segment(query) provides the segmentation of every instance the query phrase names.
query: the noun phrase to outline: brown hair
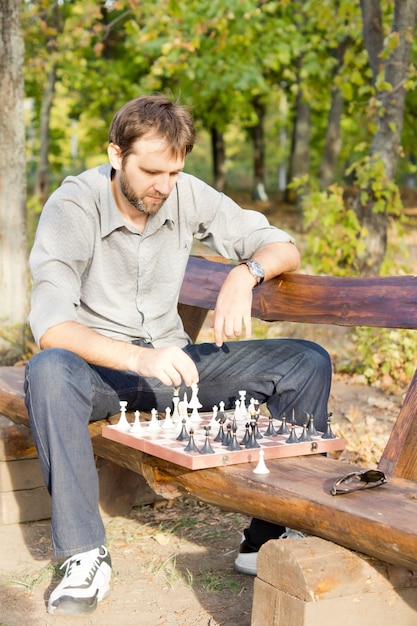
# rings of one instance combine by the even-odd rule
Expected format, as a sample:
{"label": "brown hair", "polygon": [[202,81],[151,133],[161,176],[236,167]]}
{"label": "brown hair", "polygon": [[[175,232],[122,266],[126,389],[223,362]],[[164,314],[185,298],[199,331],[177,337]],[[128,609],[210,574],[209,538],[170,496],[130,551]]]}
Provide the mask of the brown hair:
{"label": "brown hair", "polygon": [[194,145],[196,132],[191,115],[185,107],[175,103],[163,96],[155,95],[151,96],[141,96],[126,103],[115,115],[109,129],[109,142],[119,146],[124,162],[133,150],[133,144],[147,133],[152,133],[166,140],[170,146],[171,152],[174,157],[184,157],[192,151]]}

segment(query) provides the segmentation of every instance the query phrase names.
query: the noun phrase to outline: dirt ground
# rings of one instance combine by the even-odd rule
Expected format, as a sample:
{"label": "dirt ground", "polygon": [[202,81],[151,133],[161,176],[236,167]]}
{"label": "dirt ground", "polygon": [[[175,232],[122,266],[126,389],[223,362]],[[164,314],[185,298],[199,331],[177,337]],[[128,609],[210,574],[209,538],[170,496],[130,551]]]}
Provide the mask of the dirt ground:
{"label": "dirt ground", "polygon": [[[242,531],[248,520],[245,516],[229,512],[185,498],[181,498],[170,502],[134,508],[129,516],[108,518],[106,522],[109,549],[113,560],[113,574],[112,593],[91,616],[80,618],[53,617],[46,613],[45,604],[51,590],[59,579],[58,567],[50,548],[49,521],[0,526],[0,626],[38,626],[76,623],[85,626],[243,626],[250,626],[254,578],[234,572],[233,565]],[[346,438],[346,447],[340,457],[367,467],[374,466],[384,446],[393,421],[398,413],[401,396],[388,396],[378,390],[336,377],[334,381],[329,405],[334,414],[334,427]]]}

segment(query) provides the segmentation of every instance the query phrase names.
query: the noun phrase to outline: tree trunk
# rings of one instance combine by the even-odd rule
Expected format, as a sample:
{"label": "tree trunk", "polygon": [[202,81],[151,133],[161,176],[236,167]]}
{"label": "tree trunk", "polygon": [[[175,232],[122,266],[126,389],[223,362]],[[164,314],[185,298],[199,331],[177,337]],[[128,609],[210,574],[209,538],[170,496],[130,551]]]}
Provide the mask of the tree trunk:
{"label": "tree trunk", "polygon": [[49,162],[50,138],[50,116],[55,94],[56,74],[57,76],[56,67],[54,64],[48,73],[46,85],[42,95],[42,100],[40,114],[40,145],[39,158],[36,177],[36,183],[35,192],[38,197],[42,207],[48,198],[49,192],[50,167]]}
{"label": "tree trunk", "polygon": [[296,178],[305,178],[305,183],[298,187],[295,194],[295,201],[299,218],[299,225],[302,229],[302,220],[303,216],[302,209],[302,198],[308,190],[308,182],[307,178],[310,171],[310,146],[311,124],[311,116],[310,105],[304,100],[302,90],[300,87],[297,95],[295,116],[295,120],[293,129],[292,150],[290,165],[290,172],[289,181],[291,182]]}
{"label": "tree trunk", "polygon": [[341,129],[340,125],[344,104],[342,93],[338,87],[332,87],[331,92],[331,105],[328,118],[328,123],[326,133],[325,144],[322,161],[320,166],[319,179],[320,189],[327,189],[335,180],[335,174],[337,162],[341,147]]}
{"label": "tree trunk", "polygon": [[25,332],[28,309],[28,283],[26,225],[26,176],[23,77],[24,47],[20,22],[21,0],[1,0],[0,27],[1,31],[0,48],[0,134],[2,141],[0,156],[1,183],[0,188],[0,238],[1,242],[0,259],[0,363],[10,364],[19,359],[24,351]]}
{"label": "tree trunk", "polygon": [[213,127],[210,129],[211,133],[212,150],[213,160],[213,165],[214,185],[217,190],[223,192],[226,186],[225,151],[224,138],[223,133],[214,127]]}
{"label": "tree trunk", "polygon": [[251,128],[251,134],[253,145],[254,188],[253,187],[252,198],[255,200],[267,201],[268,199],[267,193],[265,187],[265,156],[264,133],[265,108],[262,102],[257,98],[253,100],[253,105],[258,118],[258,123]]}
{"label": "tree trunk", "polygon": [[[381,105],[376,119],[377,127],[370,149],[370,156],[383,162],[387,181],[392,183],[395,179],[403,123],[406,91],[405,82],[411,55],[412,38],[416,21],[417,5],[415,0],[396,0],[391,32],[399,35],[398,44],[385,62],[385,82],[391,85],[391,89],[381,92],[377,92],[376,96]],[[361,273],[369,275],[378,274],[386,252],[389,205],[382,211],[375,212],[371,188],[372,180],[369,180],[369,201],[365,204],[361,203],[359,193],[355,201],[355,208],[362,224],[366,230],[365,240],[366,251],[358,260]],[[369,29],[366,39],[369,57],[374,56],[380,44],[380,28]],[[379,3],[373,0],[374,15],[370,17],[365,10],[364,19],[364,26],[369,22],[376,25],[380,16]],[[368,3],[362,2],[363,9]]]}

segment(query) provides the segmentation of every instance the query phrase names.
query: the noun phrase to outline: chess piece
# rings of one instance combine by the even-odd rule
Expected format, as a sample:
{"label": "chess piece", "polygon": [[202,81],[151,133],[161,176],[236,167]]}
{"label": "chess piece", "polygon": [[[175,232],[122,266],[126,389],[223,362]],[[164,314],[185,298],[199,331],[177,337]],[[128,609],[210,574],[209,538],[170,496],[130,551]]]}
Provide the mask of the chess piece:
{"label": "chess piece", "polygon": [[211,445],[209,440],[210,426],[204,426],[205,434],[205,442],[203,446],[200,450],[200,454],[214,454],[215,452]]}
{"label": "chess piece", "polygon": [[117,424],[117,429],[125,431],[129,431],[131,426],[127,419],[126,415],[127,405],[127,401],[120,401],[120,416],[119,420]]}
{"label": "chess piece", "polygon": [[240,443],[242,444],[240,445],[246,445],[249,440],[250,436],[250,432],[249,434],[250,425],[248,421],[245,425],[245,432],[243,437]]}
{"label": "chess piece", "polygon": [[248,440],[245,446],[245,448],[250,449],[255,448],[259,448],[260,446],[257,440],[255,432],[256,424],[256,420],[252,419],[250,423],[250,435]]}
{"label": "chess piece", "polygon": [[165,430],[173,430],[175,427],[171,417],[171,409],[167,406],[165,413],[165,418],[161,424],[161,428]]}
{"label": "chess piece", "polygon": [[186,452],[197,452],[199,451],[195,443],[194,436],[194,430],[190,428],[189,435],[189,440],[187,445],[184,450]]}
{"label": "chess piece", "polygon": [[152,409],[151,412],[151,419],[149,423],[148,424],[148,429],[149,431],[153,431],[155,432],[160,430],[160,424],[158,418],[158,414],[156,409]]}
{"label": "chess piece", "polygon": [[225,433],[223,438],[222,445],[227,447],[230,444],[232,437],[231,431],[232,427],[231,423],[228,423],[226,427],[226,433]]}
{"label": "chess piece", "polygon": [[291,444],[296,443],[298,443],[298,440],[296,432],[296,428],[295,424],[292,424],[290,435],[288,438],[285,443]]}
{"label": "chess piece", "polygon": [[267,467],[264,460],[264,450],[260,448],[259,455],[259,460],[257,465],[253,471],[253,473],[260,474],[266,474],[270,473],[270,471]]}
{"label": "chess piece", "polygon": [[268,426],[264,433],[264,436],[269,437],[274,437],[278,435],[278,432],[275,428],[273,422],[273,418],[270,414],[268,420]]}
{"label": "chess piece", "polygon": [[140,420],[140,413],[137,409],[134,414],[135,418],[133,423],[130,428],[130,432],[133,434],[141,433],[143,429]]}
{"label": "chess piece", "polygon": [[188,408],[193,409],[190,418],[191,422],[200,421],[201,419],[199,415],[198,410],[202,406],[198,398],[198,391],[199,389],[197,383],[193,383],[191,386],[192,391],[192,395],[190,400],[188,404]]}
{"label": "chess piece", "polygon": [[176,439],[179,441],[188,441],[190,437],[186,427],[186,420],[184,417],[182,420],[182,427],[180,432]]}
{"label": "chess piece", "polygon": [[225,436],[223,422],[221,422],[219,426],[219,429],[217,434],[215,438],[214,439],[215,442],[223,442]]}
{"label": "chess piece", "polygon": [[285,414],[283,414],[281,420],[281,425],[277,432],[278,435],[288,435],[290,434],[290,430],[287,424],[287,422]]}
{"label": "chess piece", "polygon": [[181,417],[179,411],[179,405],[180,401],[179,394],[179,389],[178,387],[174,387],[173,402],[173,411],[171,417],[173,423],[176,424],[181,421]]}
{"label": "chess piece", "polygon": [[227,447],[227,450],[232,451],[240,450],[241,449],[239,444],[237,440],[237,427],[233,425],[232,430],[232,436],[230,442]]}
{"label": "chess piece", "polygon": [[332,413],[328,413],[327,423],[327,427],[325,432],[323,433],[322,438],[325,439],[332,439],[336,438],[336,437],[332,431],[331,426],[331,419]]}
{"label": "chess piece", "polygon": [[318,433],[315,427],[313,414],[311,414],[307,413],[308,417],[308,423],[307,427],[309,435],[312,437],[314,437],[318,436]]}

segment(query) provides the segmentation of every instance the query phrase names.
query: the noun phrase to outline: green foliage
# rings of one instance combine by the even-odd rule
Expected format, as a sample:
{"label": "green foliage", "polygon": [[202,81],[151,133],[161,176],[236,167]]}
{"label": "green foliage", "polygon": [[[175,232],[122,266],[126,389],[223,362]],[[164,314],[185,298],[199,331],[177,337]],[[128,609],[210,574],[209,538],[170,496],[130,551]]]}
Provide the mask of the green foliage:
{"label": "green foliage", "polygon": [[409,382],[416,368],[417,334],[415,330],[403,329],[378,329],[361,327],[355,329],[351,337],[355,346],[355,356],[347,362],[340,363],[338,367],[339,371],[363,375],[368,383],[377,386],[386,391],[395,392],[405,388]]}
{"label": "green foliage", "polygon": [[355,184],[359,190],[361,206],[365,206],[370,202],[372,202],[374,213],[389,213],[390,215],[399,216],[403,208],[399,189],[396,183],[387,174],[387,170],[386,165],[377,153],[370,156],[366,156],[352,164],[347,171],[347,176],[355,174]]}
{"label": "green foliage", "polygon": [[363,251],[364,244],[361,239],[362,230],[358,219],[354,211],[346,205],[343,196],[343,189],[337,185],[333,185],[326,191],[315,191],[303,197],[304,221],[304,230],[306,234],[306,250],[303,258],[316,274],[328,274],[340,276],[347,275],[359,275],[355,265],[355,260],[358,254]]}

